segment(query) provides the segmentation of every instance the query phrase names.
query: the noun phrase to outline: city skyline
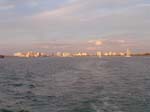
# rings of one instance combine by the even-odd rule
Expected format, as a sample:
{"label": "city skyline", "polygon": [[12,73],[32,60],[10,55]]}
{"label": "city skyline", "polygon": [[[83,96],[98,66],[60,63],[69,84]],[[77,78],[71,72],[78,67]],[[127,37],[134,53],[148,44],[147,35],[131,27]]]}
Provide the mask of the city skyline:
{"label": "city skyline", "polygon": [[150,25],[150,15],[148,14],[150,10],[150,1],[146,0],[128,0],[124,1],[118,0],[58,0],[25,0],[27,1],[19,0],[12,0],[14,1],[6,0],[0,0],[0,41],[0,54],[11,54],[18,51],[23,52],[29,51],[52,52],[62,51],[71,52],[76,52],[83,51],[87,52],[104,51],[112,51],[116,52],[119,51],[123,51],[129,48],[134,52],[150,52],[150,31],[149,33]]}
{"label": "city skyline", "polygon": [[150,56],[150,52],[146,52],[134,53],[130,50],[132,49],[127,48],[126,51],[114,52],[116,51],[104,51],[88,52],[84,51],[76,52],[78,51],[74,52],[76,51],[72,52],[65,52],[67,51],[59,52],[47,53],[35,51],[19,52],[14,53],[13,55],[9,55],[9,56],[22,57],[28,57],[26,58],[33,57],[47,57],[52,56],[56,57],[54,56],[59,57],[78,57],[83,56],[81,57],[90,56],[99,56],[97,57],[106,56],[123,56],[127,57],[136,56]]}

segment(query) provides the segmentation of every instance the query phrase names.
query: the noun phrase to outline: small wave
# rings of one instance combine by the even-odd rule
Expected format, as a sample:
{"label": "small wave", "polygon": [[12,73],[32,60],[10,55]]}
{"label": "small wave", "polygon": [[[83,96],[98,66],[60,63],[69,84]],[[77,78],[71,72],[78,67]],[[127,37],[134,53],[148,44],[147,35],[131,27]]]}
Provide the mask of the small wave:
{"label": "small wave", "polygon": [[4,109],[0,109],[0,112],[31,112],[27,110],[25,110],[13,111],[14,110]]}

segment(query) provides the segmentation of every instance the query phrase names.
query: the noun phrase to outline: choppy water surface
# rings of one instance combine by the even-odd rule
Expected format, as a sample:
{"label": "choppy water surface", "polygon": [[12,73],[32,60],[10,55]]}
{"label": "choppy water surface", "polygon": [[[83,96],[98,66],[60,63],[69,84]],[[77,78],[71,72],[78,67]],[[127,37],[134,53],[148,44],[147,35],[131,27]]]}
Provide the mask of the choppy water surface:
{"label": "choppy water surface", "polygon": [[9,58],[1,59],[0,62],[0,112],[17,112],[23,110],[31,112],[150,112],[150,57],[141,57],[123,58],[125,57],[103,58],[90,57],[88,58],[45,58],[29,59]]}

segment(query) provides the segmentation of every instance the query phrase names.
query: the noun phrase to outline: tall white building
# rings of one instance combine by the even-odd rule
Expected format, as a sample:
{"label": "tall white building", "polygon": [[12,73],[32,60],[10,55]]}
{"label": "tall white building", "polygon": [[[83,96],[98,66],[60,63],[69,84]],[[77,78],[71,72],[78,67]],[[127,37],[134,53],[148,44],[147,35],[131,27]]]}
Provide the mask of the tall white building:
{"label": "tall white building", "polygon": [[131,57],[131,53],[130,49],[127,49],[126,53],[126,57]]}
{"label": "tall white building", "polygon": [[72,56],[71,53],[65,52],[61,54],[63,55],[61,56],[66,57],[71,57]]}
{"label": "tall white building", "polygon": [[96,56],[101,57],[102,57],[102,52],[98,52],[97,51]]}

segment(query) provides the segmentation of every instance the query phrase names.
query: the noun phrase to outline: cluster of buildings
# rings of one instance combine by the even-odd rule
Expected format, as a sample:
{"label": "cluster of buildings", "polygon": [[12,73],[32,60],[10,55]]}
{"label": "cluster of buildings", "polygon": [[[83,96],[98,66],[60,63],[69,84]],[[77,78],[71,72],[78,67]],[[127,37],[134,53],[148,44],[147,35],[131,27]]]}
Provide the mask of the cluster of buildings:
{"label": "cluster of buildings", "polygon": [[19,57],[28,57],[26,58],[31,57],[44,57],[49,56],[47,54],[38,52],[34,52],[30,51],[30,52],[23,53],[19,52],[18,53],[14,53],[14,56]]}
{"label": "cluster of buildings", "polygon": [[89,54],[85,52],[74,53],[64,52],[60,53],[62,52],[56,52],[58,53],[54,54],[54,56],[63,57],[71,57],[84,56],[89,56]]}
{"label": "cluster of buildings", "polygon": [[101,53],[103,52],[97,52],[97,56],[101,55],[102,56],[124,56],[128,53],[121,52],[117,53],[118,52],[107,52]]}
{"label": "cluster of buildings", "polygon": [[94,54],[90,54],[85,52],[73,53],[66,52],[60,53],[62,52],[56,52],[58,53],[54,54],[54,56],[63,57],[78,57],[91,56],[96,56],[100,57],[101,56],[126,56],[127,53],[122,52],[118,53],[114,52],[101,52],[99,51]]}
{"label": "cluster of buildings", "polygon": [[106,56],[126,56],[127,54],[131,55],[131,52],[130,54],[129,50],[126,52],[118,52],[120,53],[114,52],[101,52],[99,51],[94,54],[90,54],[85,52],[72,53],[68,52],[59,52],[52,54],[49,55],[44,53],[36,52],[32,52],[32,51],[24,53],[19,52],[14,54],[14,56],[19,57],[28,57],[26,58],[31,57],[46,57],[50,56],[61,57],[79,57],[94,56],[99,56],[97,57]]}

